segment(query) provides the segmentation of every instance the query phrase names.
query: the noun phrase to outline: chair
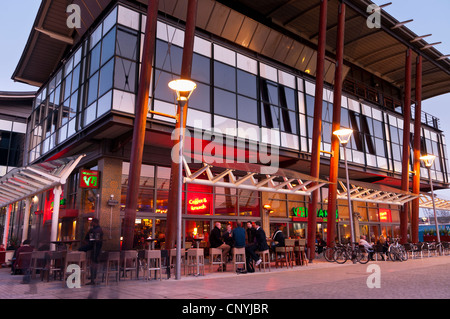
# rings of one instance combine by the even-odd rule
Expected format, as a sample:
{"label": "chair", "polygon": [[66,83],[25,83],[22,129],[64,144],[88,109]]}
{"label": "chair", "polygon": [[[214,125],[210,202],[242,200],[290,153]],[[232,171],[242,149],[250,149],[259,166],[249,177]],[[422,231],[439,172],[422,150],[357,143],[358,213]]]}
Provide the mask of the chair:
{"label": "chair", "polygon": [[308,265],[308,260],[306,256],[306,240],[304,239],[298,239],[298,246],[295,246],[294,249],[295,254],[296,252],[297,263],[300,265]]}
{"label": "chair", "polygon": [[68,266],[74,264],[80,266],[81,284],[84,284],[86,280],[87,270],[87,261],[86,252],[80,251],[76,251],[78,252],[67,252],[67,254],[65,260],[64,272],[63,281],[63,288],[66,284],[66,281],[68,277],[72,274],[72,272],[68,272]]}
{"label": "chair", "polygon": [[[378,261],[378,256],[382,256],[382,258],[384,258],[383,255],[384,254],[386,253],[384,252],[382,244],[378,244],[373,246],[374,250],[374,252],[375,260]],[[385,260],[387,260],[387,255],[386,258]]]}
{"label": "chair", "polygon": [[192,248],[192,242],[185,242],[185,249],[188,249]]}
{"label": "chair", "polygon": [[59,275],[60,280],[62,280],[63,276],[65,261],[65,255],[68,253],[64,251],[50,251],[46,253],[46,264],[43,270],[43,272],[46,277],[48,282],[51,276],[55,279],[57,274]]}
{"label": "chair", "polygon": [[[176,248],[174,248],[169,251],[170,256],[170,269],[174,269],[174,273],[175,272],[176,260]],[[184,274],[186,274],[186,266],[185,259],[186,253],[185,249],[181,249],[181,265],[183,269],[184,267]]]}
{"label": "chair", "polygon": [[423,252],[426,251],[427,253],[427,257],[430,257],[429,243],[428,242],[425,242],[422,244],[422,248],[421,248]]}
{"label": "chair", "polygon": [[[151,271],[155,271],[155,280],[156,278],[157,271],[159,271],[159,277],[160,281],[162,280],[162,276],[161,257],[161,250],[146,250],[145,253],[146,266],[144,272],[144,276],[147,281],[151,279]],[[145,276],[145,271],[148,271],[148,276]]]}
{"label": "chair", "polygon": [[419,242],[419,243],[414,244],[414,252],[417,253],[418,256],[419,252],[422,259],[423,257],[423,253],[422,246],[423,248],[423,243]]}
{"label": "chair", "polygon": [[240,269],[239,265],[243,265],[243,270],[246,271],[246,260],[245,247],[239,248],[234,247],[232,250],[233,260],[234,270],[236,273],[239,267]]}
{"label": "chair", "polygon": [[428,249],[429,255],[434,252],[435,253],[435,257],[436,256],[438,252],[437,248],[437,244],[434,242],[428,244]]}
{"label": "chair", "polygon": [[43,271],[45,270],[47,261],[46,260],[46,256],[47,252],[45,251],[33,251],[31,255],[30,271],[31,277],[31,278],[35,279],[36,277],[36,272],[39,271],[41,279],[42,281],[43,277]]}
{"label": "chair", "polygon": [[412,244],[410,243],[407,243],[403,244],[403,245],[407,254],[412,258],[414,258],[414,248]]}
{"label": "chair", "polygon": [[209,256],[210,272],[213,265],[219,265],[219,271],[223,271],[223,269],[222,265],[224,264],[222,252],[222,249],[216,248],[210,248],[209,251]]}
{"label": "chair", "polygon": [[138,254],[136,250],[128,250],[126,251],[122,251],[121,254],[121,266],[120,270],[122,271],[122,277],[125,278],[127,277],[127,273],[130,272],[131,274],[130,280],[133,276],[133,272],[135,272],[135,276],[137,280],[138,266]]}
{"label": "chair", "polygon": [[[187,257],[187,262],[188,274],[194,275],[204,275],[204,266],[205,268],[204,260],[204,252],[203,248],[192,248],[188,250]],[[200,274],[200,270],[203,272]]]}
{"label": "chair", "polygon": [[445,257],[447,251],[447,255],[449,253],[449,249],[450,247],[449,242],[442,242],[443,254]]}
{"label": "chair", "polygon": [[106,277],[105,280],[106,285],[108,285],[110,275],[115,275],[117,283],[120,279],[120,252],[118,251],[110,251],[107,253],[106,268],[104,275]]}
{"label": "chair", "polygon": [[270,273],[270,253],[269,249],[262,251],[261,251],[256,251],[256,254],[258,254],[262,261],[259,265],[259,267],[258,265],[260,272],[262,267],[263,268],[265,273],[266,269],[266,265]]}

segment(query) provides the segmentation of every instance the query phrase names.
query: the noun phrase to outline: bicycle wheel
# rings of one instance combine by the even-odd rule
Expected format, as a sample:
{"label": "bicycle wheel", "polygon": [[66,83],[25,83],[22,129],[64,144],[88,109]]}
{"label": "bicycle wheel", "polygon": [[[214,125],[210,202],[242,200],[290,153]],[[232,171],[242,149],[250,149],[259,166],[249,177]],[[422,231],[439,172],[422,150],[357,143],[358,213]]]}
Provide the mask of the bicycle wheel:
{"label": "bicycle wheel", "polygon": [[334,262],[335,260],[335,258],[334,257],[336,248],[334,247],[325,247],[323,251],[324,258],[329,262]]}
{"label": "bicycle wheel", "polygon": [[357,250],[356,253],[356,257],[358,262],[362,264],[367,264],[369,260],[369,253],[365,250]]}
{"label": "bicycle wheel", "polygon": [[400,257],[401,260],[403,261],[407,261],[408,259],[408,254],[404,247],[402,246],[399,251]]}
{"label": "bicycle wheel", "polygon": [[398,249],[391,249],[391,251],[389,253],[389,257],[391,261],[397,261],[397,260],[401,261],[400,255],[398,251],[396,250]]}
{"label": "bicycle wheel", "polygon": [[334,256],[334,260],[339,264],[342,264],[346,262],[348,258],[346,251],[342,249],[337,249],[335,252]]}

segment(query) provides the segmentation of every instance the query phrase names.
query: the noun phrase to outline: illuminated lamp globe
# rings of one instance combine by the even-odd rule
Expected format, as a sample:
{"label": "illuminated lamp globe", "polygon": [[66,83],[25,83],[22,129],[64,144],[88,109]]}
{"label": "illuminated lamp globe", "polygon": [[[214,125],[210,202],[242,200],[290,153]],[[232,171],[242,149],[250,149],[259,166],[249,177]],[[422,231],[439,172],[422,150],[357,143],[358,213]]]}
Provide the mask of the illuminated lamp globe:
{"label": "illuminated lamp globe", "polygon": [[197,85],[196,84],[196,83],[190,80],[181,79],[177,79],[169,82],[168,85],[172,90],[176,91],[177,97],[177,101],[187,101],[192,93],[195,89]]}
{"label": "illuminated lamp globe", "polygon": [[436,157],[436,156],[431,154],[427,154],[427,155],[422,156],[421,155],[420,160],[424,161],[425,166],[428,168],[430,168],[433,164]]}
{"label": "illuminated lamp globe", "polygon": [[346,145],[349,141],[353,132],[353,130],[351,129],[345,128],[334,131],[333,134],[336,135],[339,139],[339,140],[342,145]]}

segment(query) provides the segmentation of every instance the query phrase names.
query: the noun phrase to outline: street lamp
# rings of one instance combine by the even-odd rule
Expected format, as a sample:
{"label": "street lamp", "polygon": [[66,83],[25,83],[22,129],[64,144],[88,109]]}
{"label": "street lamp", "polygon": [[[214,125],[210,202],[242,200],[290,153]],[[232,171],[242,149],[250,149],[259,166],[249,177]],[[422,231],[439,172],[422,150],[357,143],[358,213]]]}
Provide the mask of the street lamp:
{"label": "street lamp", "polygon": [[349,213],[350,227],[351,235],[350,233],[352,249],[354,246],[353,242],[357,240],[355,238],[354,225],[353,216],[351,202],[350,192],[349,177],[347,160],[346,147],[352,135],[353,131],[352,129],[343,128],[335,131],[332,133],[337,136],[340,142],[343,147],[345,167],[346,177],[348,204]]}
{"label": "street lamp", "polygon": [[431,187],[431,193],[433,208],[434,217],[436,230],[437,238],[438,243],[440,243],[440,238],[439,229],[436,212],[433,185],[431,174],[431,168],[433,164],[436,157],[437,156],[430,154],[426,154],[428,155],[421,156],[420,158],[424,163],[428,170],[430,189]]}
{"label": "street lamp", "polygon": [[183,117],[184,111],[184,107],[188,101],[189,98],[196,87],[195,82],[184,79],[177,79],[179,80],[174,80],[168,83],[169,88],[175,91],[177,96],[177,102],[180,109],[178,121],[180,130],[179,134],[178,153],[178,177],[177,200],[177,229],[176,252],[176,279],[181,279],[181,265],[182,225],[182,185],[183,177],[182,168],[183,148],[184,140],[183,142],[184,132],[184,121]]}

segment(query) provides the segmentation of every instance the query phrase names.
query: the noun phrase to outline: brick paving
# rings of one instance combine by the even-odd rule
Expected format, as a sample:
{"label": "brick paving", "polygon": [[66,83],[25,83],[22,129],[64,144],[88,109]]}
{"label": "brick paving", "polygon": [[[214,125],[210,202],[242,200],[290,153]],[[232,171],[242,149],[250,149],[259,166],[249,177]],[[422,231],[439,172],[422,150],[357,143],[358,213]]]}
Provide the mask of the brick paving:
{"label": "brick paving", "polygon": [[[289,269],[273,269],[269,272],[258,272],[251,274],[238,274],[228,271],[224,273],[212,272],[199,277],[183,276],[180,280],[168,279],[147,281],[142,279],[122,280],[118,283],[113,282],[107,286],[103,283],[96,286],[86,286],[71,289],[64,287],[61,281],[42,282],[38,279],[32,280],[30,284],[21,284],[22,275],[11,276],[8,268],[0,269],[0,299],[159,299],[199,300],[206,299],[264,299],[399,299],[446,299],[450,297],[450,256],[440,256],[420,259],[411,259],[405,262],[377,261],[364,265],[347,263],[343,265],[318,260],[307,266],[299,266]],[[366,281],[373,272],[368,272],[368,265],[379,265],[381,288],[368,288]]]}

